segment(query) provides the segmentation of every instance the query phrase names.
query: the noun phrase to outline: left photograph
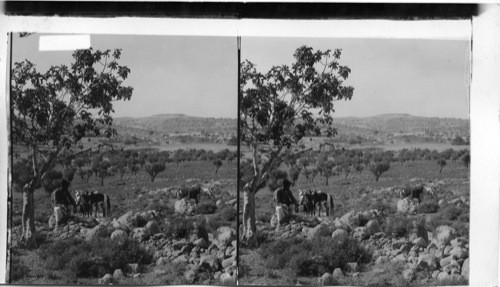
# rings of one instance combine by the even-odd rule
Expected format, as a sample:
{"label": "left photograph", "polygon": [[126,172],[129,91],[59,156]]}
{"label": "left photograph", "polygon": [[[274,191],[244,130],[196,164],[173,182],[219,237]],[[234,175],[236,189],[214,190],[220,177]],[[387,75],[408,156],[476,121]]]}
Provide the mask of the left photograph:
{"label": "left photograph", "polygon": [[8,256],[7,283],[19,284],[67,285],[71,284],[166,285],[236,285],[237,225],[237,179],[238,139],[237,133],[238,51],[236,37],[185,36],[87,35],[88,46],[84,48],[70,48],[75,42],[64,45],[65,35],[15,33],[11,35],[10,106],[10,160]]}

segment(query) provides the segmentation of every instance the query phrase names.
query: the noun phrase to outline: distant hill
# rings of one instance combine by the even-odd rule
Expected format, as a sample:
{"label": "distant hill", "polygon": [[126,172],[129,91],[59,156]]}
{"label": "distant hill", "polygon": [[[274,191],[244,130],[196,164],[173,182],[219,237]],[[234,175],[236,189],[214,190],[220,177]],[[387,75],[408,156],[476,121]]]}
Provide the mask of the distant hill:
{"label": "distant hill", "polygon": [[334,125],[337,129],[339,133],[337,140],[346,140],[359,139],[363,141],[367,140],[372,142],[379,141],[420,141],[443,142],[450,142],[450,139],[459,136],[465,139],[470,138],[470,121],[466,119],[449,118],[427,117],[414,116],[409,114],[383,114],[381,115],[366,117],[350,117],[334,118]]}
{"label": "distant hill", "polygon": [[142,140],[153,141],[159,141],[167,139],[190,136],[188,137],[194,137],[201,141],[216,142],[224,142],[237,134],[237,119],[225,118],[211,118],[195,117],[182,114],[160,114],[147,117],[134,118],[130,117],[122,117],[114,119],[114,125],[117,130],[118,136],[124,139],[134,137]]}

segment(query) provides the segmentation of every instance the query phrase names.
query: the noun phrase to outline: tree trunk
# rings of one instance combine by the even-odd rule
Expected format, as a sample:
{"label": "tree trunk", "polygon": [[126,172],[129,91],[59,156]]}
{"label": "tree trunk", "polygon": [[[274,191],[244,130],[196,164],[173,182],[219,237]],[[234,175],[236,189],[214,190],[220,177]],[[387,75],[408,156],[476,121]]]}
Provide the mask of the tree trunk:
{"label": "tree trunk", "polygon": [[26,246],[30,248],[35,247],[36,243],[36,232],[34,222],[34,187],[33,183],[23,187],[23,203],[22,226],[22,239]]}
{"label": "tree trunk", "polygon": [[103,186],[104,181],[104,177],[101,177],[101,181],[100,185]]}
{"label": "tree trunk", "polygon": [[250,188],[246,188],[243,192],[243,200],[244,198],[243,207],[243,235],[245,240],[249,247],[257,247],[256,219],[255,212],[255,193]]}

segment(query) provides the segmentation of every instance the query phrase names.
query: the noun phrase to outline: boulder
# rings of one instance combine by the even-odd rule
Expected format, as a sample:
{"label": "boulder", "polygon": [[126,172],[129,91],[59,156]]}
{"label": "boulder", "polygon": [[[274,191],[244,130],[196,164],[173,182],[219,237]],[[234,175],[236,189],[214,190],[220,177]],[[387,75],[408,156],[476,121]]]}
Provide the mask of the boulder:
{"label": "boulder", "polygon": [[449,257],[442,258],[439,263],[441,267],[444,267],[450,264],[453,259],[452,256],[447,256]]}
{"label": "boulder", "polygon": [[100,280],[99,278],[99,284],[106,285],[111,284],[109,283],[113,283],[113,277],[112,275],[108,273],[109,274],[105,274]]}
{"label": "boulder", "polygon": [[367,229],[366,227],[356,227],[353,234],[353,238],[354,238],[360,241],[368,239],[370,237],[370,233]]}
{"label": "boulder", "polygon": [[420,254],[417,264],[418,268],[422,270],[433,271],[437,269],[438,268],[438,264],[437,259],[435,256],[427,254]]}
{"label": "boulder", "polygon": [[110,238],[113,240],[115,240],[120,243],[124,243],[128,238],[128,233],[123,230],[117,229],[112,233]]}
{"label": "boulder", "polygon": [[125,278],[123,271],[120,269],[116,269],[113,273],[112,277],[116,280],[119,280]]}
{"label": "boulder", "polygon": [[348,240],[349,236],[348,232],[346,230],[342,229],[336,229],[332,234],[332,241],[336,243],[334,244],[342,244]]}
{"label": "boulder", "polygon": [[467,258],[467,260],[466,258],[462,264],[461,271],[461,276],[468,280],[469,278],[469,258]]}
{"label": "boulder", "polygon": [[340,268],[336,268],[333,272],[332,274],[334,278],[338,278],[343,277],[344,274],[343,273],[341,269]]}
{"label": "boulder", "polygon": [[199,248],[203,248],[205,249],[209,247],[209,243],[203,238],[200,238],[193,241],[193,245],[199,247]]}
{"label": "boulder", "polygon": [[221,274],[219,278],[220,283],[224,285],[235,285],[236,281],[236,277],[235,274],[231,274],[227,272],[225,272]]}
{"label": "boulder", "polygon": [[219,208],[223,205],[223,201],[220,199],[216,201],[216,207]]}
{"label": "boulder", "polygon": [[[135,222],[133,222],[133,217],[134,213],[131,211],[128,212],[117,219],[115,224],[113,224],[113,228],[114,227],[117,229],[130,229],[137,226]],[[114,226],[116,225],[117,227]]]}
{"label": "boulder", "polygon": [[322,237],[326,237],[331,236],[332,233],[329,227],[325,224],[320,224],[310,230],[307,236],[310,239]]}
{"label": "boulder", "polygon": [[455,247],[449,252],[450,256],[452,256],[457,259],[464,259],[468,258],[469,254],[467,249],[462,247]]}
{"label": "boulder", "polygon": [[184,199],[177,200],[174,205],[175,212],[181,214],[190,214],[193,212],[193,208],[187,199],[183,198]]}
{"label": "boulder", "polygon": [[440,226],[436,228],[435,233],[436,244],[441,247],[443,247],[450,243],[451,240],[455,238],[456,234],[456,230],[449,226]]}
{"label": "boulder", "polygon": [[228,267],[233,265],[233,263],[235,260],[235,258],[233,257],[229,257],[231,258],[228,258],[222,261],[222,268],[224,269]]}
{"label": "boulder", "polygon": [[92,240],[96,238],[105,238],[109,235],[108,232],[108,228],[104,225],[101,224],[87,231],[85,238],[87,240]]}
{"label": "boulder", "polygon": [[186,255],[183,255],[179,256],[172,261],[172,262],[176,264],[180,264],[187,263],[188,261],[188,257]]}
{"label": "boulder", "polygon": [[371,236],[372,235],[376,233],[381,232],[381,229],[379,223],[376,219],[371,219],[366,225],[367,232],[368,230]]}
{"label": "boulder", "polygon": [[197,275],[196,271],[192,270],[186,270],[184,274],[184,278],[185,278],[188,284],[193,284],[195,281],[197,277]]}
{"label": "boulder", "polygon": [[332,274],[330,273],[325,273],[319,278],[318,283],[321,286],[329,286],[336,285],[336,282]]}
{"label": "boulder", "polygon": [[217,256],[213,255],[205,255],[201,257],[200,256],[200,260],[199,264],[200,268],[208,270],[214,271],[214,272],[220,269],[221,263],[220,259]]}
{"label": "boulder", "polygon": [[217,228],[217,237],[218,241],[223,245],[221,246],[230,246],[233,240],[236,240],[236,230],[230,227],[224,226]]}
{"label": "boulder", "polygon": [[154,220],[147,222],[147,223],[144,228],[144,232],[146,235],[151,236],[153,235],[161,232],[159,225],[155,220]]}
{"label": "boulder", "polygon": [[412,241],[412,244],[419,247],[426,248],[428,244],[426,240],[424,238],[420,237],[416,238],[416,239]]}
{"label": "boulder", "polygon": [[397,211],[406,214],[411,214],[415,213],[417,206],[415,202],[409,198],[403,198],[405,199],[400,199],[397,203]]}

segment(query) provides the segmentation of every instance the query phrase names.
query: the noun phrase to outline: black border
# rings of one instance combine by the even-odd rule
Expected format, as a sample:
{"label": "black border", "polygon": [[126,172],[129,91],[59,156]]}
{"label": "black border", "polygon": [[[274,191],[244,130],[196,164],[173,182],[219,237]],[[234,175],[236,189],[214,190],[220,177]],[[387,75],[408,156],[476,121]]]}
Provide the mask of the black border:
{"label": "black border", "polygon": [[50,16],[111,17],[162,17],[185,18],[246,19],[370,19],[385,18],[401,20],[432,19],[466,19],[479,14],[479,4],[457,4],[377,3],[305,3],[263,2],[255,3],[233,2],[108,2],[86,1],[82,2],[70,1],[4,1],[4,14],[11,16]]}

